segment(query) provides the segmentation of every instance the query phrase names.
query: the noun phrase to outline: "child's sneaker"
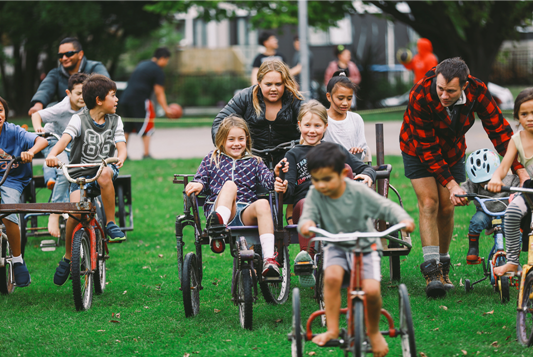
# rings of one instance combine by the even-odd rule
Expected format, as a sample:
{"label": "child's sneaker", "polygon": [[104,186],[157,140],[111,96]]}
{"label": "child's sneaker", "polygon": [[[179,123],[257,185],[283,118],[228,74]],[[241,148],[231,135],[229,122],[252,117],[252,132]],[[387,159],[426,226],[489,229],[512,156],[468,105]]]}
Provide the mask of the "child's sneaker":
{"label": "child's sneaker", "polygon": [[25,287],[31,284],[31,278],[28,270],[26,266],[25,262],[23,263],[14,263],[13,265],[15,282],[17,287]]}
{"label": "child's sneaker", "polygon": [[279,267],[278,269],[279,264],[276,260],[276,256],[273,257],[264,259],[263,264],[263,268],[262,275],[266,277],[277,278],[281,277],[280,276],[280,272]]}
{"label": "child's sneaker", "polygon": [[206,225],[209,230],[211,227],[224,224],[223,219],[220,214],[215,211],[214,211],[208,216]]}
{"label": "child's sneaker", "polygon": [[[307,251],[304,250],[299,252],[297,256],[295,258],[295,271],[298,264],[313,264],[312,258],[311,257]],[[315,285],[316,281],[314,275],[311,271],[311,274],[299,275],[299,281],[301,286],[304,287],[311,287]]]}
{"label": "child's sneaker", "polygon": [[55,186],[56,181],[53,179],[49,179],[47,183],[47,187],[49,190],[53,190]]}
{"label": "child's sneaker", "polygon": [[109,222],[106,227],[106,231],[110,238],[109,240],[110,242],[114,242],[125,241],[126,239],[125,235],[120,229],[114,222]]}
{"label": "child's sneaker", "polygon": [[65,284],[69,277],[71,270],[71,261],[66,259],[64,256],[61,261],[59,263],[54,276],[54,284],[58,286],[61,286]]}

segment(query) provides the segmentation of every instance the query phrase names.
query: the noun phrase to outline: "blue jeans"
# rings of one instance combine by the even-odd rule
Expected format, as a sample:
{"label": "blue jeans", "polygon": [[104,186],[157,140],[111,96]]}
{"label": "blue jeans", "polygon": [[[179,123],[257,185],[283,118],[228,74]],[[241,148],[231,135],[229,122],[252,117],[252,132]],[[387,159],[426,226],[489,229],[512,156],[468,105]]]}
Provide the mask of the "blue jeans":
{"label": "blue jeans", "polygon": [[[43,164],[44,180],[46,184],[51,178],[56,181],[52,194],[51,202],[56,203],[66,203],[70,202],[69,195],[69,183],[64,176],[61,169],[51,168],[45,164]],[[48,142],[48,146],[42,150],[42,152],[46,159],[52,148],[59,141],[54,137],[50,137],[52,138],[47,138]],[[67,161],[63,163],[68,163],[69,157],[69,153],[65,151],[58,156],[61,162]],[[70,144],[66,147],[70,148]]]}
{"label": "blue jeans", "polygon": [[492,217],[491,217],[482,211],[481,208],[477,208],[476,212],[472,218],[471,217],[469,228],[469,233],[472,234],[480,234],[483,230],[490,229],[492,226]]}

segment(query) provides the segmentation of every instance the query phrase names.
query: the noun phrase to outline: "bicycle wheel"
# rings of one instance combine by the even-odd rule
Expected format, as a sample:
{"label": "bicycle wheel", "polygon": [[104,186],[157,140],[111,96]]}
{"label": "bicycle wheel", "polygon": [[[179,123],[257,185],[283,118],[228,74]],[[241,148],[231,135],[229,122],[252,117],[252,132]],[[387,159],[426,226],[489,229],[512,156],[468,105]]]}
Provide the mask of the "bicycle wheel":
{"label": "bicycle wheel", "polygon": [[2,234],[2,237],[0,237],[1,247],[1,258],[4,262],[4,266],[0,268],[0,294],[7,295],[13,293],[15,286],[12,267],[12,264],[5,259],[11,256],[9,244],[6,234]]}
{"label": "bicycle wheel", "polygon": [[292,296],[293,312],[292,324],[291,343],[291,357],[302,357],[304,349],[304,337],[302,331],[300,307],[300,293],[298,288],[294,288]]}
{"label": "bicycle wheel", "polygon": [[399,287],[400,326],[400,334],[402,350],[402,357],[417,357],[413,323],[410,304],[409,297],[406,286],[404,284],[400,284]]}
{"label": "bicycle wheel", "polygon": [[90,242],[89,237],[86,231],[82,229],[76,232],[73,239],[72,248],[71,273],[73,284],[73,294],[75,306],[77,311],[87,310],[91,307],[93,291],[93,275],[91,269]]}
{"label": "bicycle wheel", "polygon": [[[323,262],[322,255],[320,255],[318,259],[316,275],[315,292],[315,298],[319,306],[319,310],[325,310],[324,295],[323,296],[324,278],[324,272],[322,268]],[[320,323],[322,327],[326,327],[326,316],[321,314],[320,319]]]}
{"label": "bicycle wheel", "polygon": [[503,304],[508,303],[510,299],[509,290],[509,277],[505,276],[504,276],[497,278],[498,287],[500,298],[501,303]]}
{"label": "bicycle wheel", "polygon": [[200,297],[199,296],[199,285],[197,277],[197,264],[196,257],[194,253],[191,252],[186,255],[184,260],[182,278],[183,276],[182,285],[183,298],[185,313],[185,317],[191,317],[196,316],[199,312]]}
{"label": "bicycle wheel", "polygon": [[520,344],[528,347],[533,345],[533,271],[529,271],[525,280],[524,286],[520,286],[523,294],[522,301],[519,301],[519,307],[517,315],[517,322],[516,326],[517,334],[517,338]]}
{"label": "bicycle wheel", "polygon": [[96,246],[97,262],[96,269],[94,275],[95,294],[99,295],[102,294],[105,289],[106,285],[106,256],[105,258],[106,253],[104,249],[104,243],[101,234],[100,230],[95,227],[96,241]]}
{"label": "bicycle wheel", "polygon": [[[266,302],[270,304],[284,304],[288,299],[290,284],[290,265],[288,247],[284,245],[281,253],[276,248],[276,252],[278,252],[278,256],[276,259],[280,265],[280,273],[282,281],[280,282],[261,282],[259,285]],[[254,245],[254,249],[258,255],[262,257],[260,245]]]}
{"label": "bicycle wheel", "polygon": [[238,275],[237,281],[238,297],[239,314],[240,322],[241,326],[245,329],[251,330],[253,323],[253,293],[251,271],[247,268],[242,269]]}
{"label": "bicycle wheel", "polygon": [[364,346],[366,335],[365,322],[364,309],[364,305],[362,301],[358,299],[354,299],[352,308],[353,322],[353,328],[354,334],[353,339],[354,343],[353,348],[353,353],[355,357],[365,356],[366,352]]}

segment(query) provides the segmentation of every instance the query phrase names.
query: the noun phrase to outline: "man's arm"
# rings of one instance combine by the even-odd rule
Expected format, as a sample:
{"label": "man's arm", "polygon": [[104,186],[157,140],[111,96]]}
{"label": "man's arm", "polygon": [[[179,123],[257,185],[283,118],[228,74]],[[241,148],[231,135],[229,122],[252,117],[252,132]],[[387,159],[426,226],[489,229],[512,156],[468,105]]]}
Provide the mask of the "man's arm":
{"label": "man's arm", "polygon": [[49,72],[45,78],[41,83],[38,88],[31,101],[32,106],[27,114],[30,116],[39,110],[42,110],[45,106],[51,102],[53,97],[55,94],[58,82],[58,69],[54,69]]}
{"label": "man's arm", "polygon": [[173,113],[169,113],[169,110],[163,86],[156,84],[154,86],[154,91],[156,98],[157,101],[162,108],[165,112],[167,116],[167,117],[171,117]]}

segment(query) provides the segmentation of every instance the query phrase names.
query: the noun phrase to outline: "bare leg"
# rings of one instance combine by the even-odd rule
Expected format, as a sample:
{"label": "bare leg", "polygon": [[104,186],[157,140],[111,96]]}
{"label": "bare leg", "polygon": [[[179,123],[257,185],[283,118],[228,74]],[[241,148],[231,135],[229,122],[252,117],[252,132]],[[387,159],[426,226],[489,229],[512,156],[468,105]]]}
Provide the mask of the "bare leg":
{"label": "bare leg", "polygon": [[438,184],[437,186],[439,191],[439,210],[437,218],[439,220],[437,221],[439,233],[439,241],[440,253],[448,253],[451,241],[453,235],[454,223],[454,206],[450,199],[450,194],[448,189],[442,185]]}
{"label": "bare leg", "polygon": [[150,139],[151,137],[147,135],[146,135],[142,136],[142,137],[144,149],[144,156],[148,156],[149,155]]}
{"label": "bare leg", "polygon": [[436,180],[433,177],[410,180],[417,196],[419,211],[419,227],[422,246],[439,246],[439,235],[437,221],[439,198],[437,184]]}
{"label": "bare leg", "polygon": [[327,331],[314,337],[312,341],[322,347],[329,340],[338,338],[339,332],[339,318],[341,302],[341,297],[340,292],[344,275],[344,270],[341,266],[333,265],[326,268],[324,272],[324,299],[326,311]]}
{"label": "bare leg", "polygon": [[48,226],[48,230],[51,236],[58,238],[60,234],[59,223],[59,214],[50,214],[49,217]]}
{"label": "bare leg", "polygon": [[362,284],[366,297],[366,323],[368,336],[372,347],[373,355],[376,357],[381,357],[386,356],[389,350],[387,342],[381,334],[379,328],[379,323],[381,316],[381,310],[382,304],[380,282],[372,279],[364,279]]}
{"label": "bare leg", "polygon": [[228,222],[229,222],[235,217],[236,211],[236,206],[237,188],[236,184],[232,181],[226,181],[223,186],[217,198],[214,206],[214,210],[220,206],[226,207],[231,210],[231,216]]}
{"label": "bare leg", "polygon": [[246,225],[258,225],[259,235],[267,233],[273,233],[274,231],[273,223],[272,218],[269,202],[265,199],[261,199],[256,201],[251,204],[243,211],[242,216],[243,223]]}
{"label": "bare leg", "polygon": [[15,223],[4,218],[2,221],[5,227],[6,233],[13,256],[21,256],[21,247],[20,230],[19,225]]}
{"label": "bare leg", "polygon": [[107,220],[106,225],[110,222],[115,223],[115,192],[112,179],[113,175],[113,170],[109,167],[105,167],[97,181],[100,187],[102,200]]}
{"label": "bare leg", "polygon": [[[72,245],[72,235],[75,228],[79,222],[71,217],[69,217],[67,221],[66,227],[65,250],[65,258],[71,261]],[[80,202],[80,190],[70,192],[70,202]],[[80,215],[75,215],[76,219],[80,219]]]}

